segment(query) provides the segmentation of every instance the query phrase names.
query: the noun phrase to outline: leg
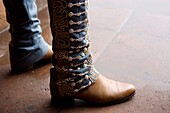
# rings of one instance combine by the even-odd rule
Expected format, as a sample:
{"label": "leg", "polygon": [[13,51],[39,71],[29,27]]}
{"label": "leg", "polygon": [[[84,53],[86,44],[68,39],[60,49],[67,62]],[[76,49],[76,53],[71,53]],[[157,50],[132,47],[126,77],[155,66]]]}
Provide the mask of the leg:
{"label": "leg", "polygon": [[111,103],[115,103],[126,100],[133,96],[135,92],[135,88],[132,84],[122,83],[112,80],[106,78],[96,71],[93,65],[92,56],[89,49],[90,43],[88,32],[88,25],[87,10],[88,4],[87,0],[48,0],[49,11],[51,19],[51,28],[53,36],[53,49],[54,53],[53,58],[53,67],[51,70],[51,75],[50,86],[52,98],[52,102],[57,103],[64,102],[73,101],[74,98],[77,98],[96,103],[101,104]]}
{"label": "leg", "polygon": [[16,72],[22,71],[28,68],[36,62],[43,58],[47,53],[50,47],[44,40],[41,35],[41,31],[40,22],[37,16],[37,8],[34,0],[3,0],[4,5],[6,9],[7,20],[10,25],[11,41],[9,45],[10,57],[11,67],[13,71],[18,71]]}

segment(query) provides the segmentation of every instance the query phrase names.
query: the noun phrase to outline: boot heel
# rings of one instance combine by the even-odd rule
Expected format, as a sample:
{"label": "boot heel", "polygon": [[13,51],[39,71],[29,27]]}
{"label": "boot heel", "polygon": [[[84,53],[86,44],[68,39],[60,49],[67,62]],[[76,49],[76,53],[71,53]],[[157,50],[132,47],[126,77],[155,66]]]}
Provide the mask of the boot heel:
{"label": "boot heel", "polygon": [[64,97],[60,96],[60,94],[58,90],[58,85],[57,87],[56,83],[58,80],[58,76],[56,75],[58,75],[53,67],[52,69],[51,67],[50,72],[50,85],[51,99],[51,104],[54,105],[60,105],[58,106],[62,105],[66,106],[67,105],[73,105],[74,103],[74,97],[68,96],[70,97]]}
{"label": "boot heel", "polygon": [[56,97],[52,96],[51,100],[51,104],[54,105],[61,106],[65,105],[63,106],[68,106],[73,105],[75,100],[74,97]]}

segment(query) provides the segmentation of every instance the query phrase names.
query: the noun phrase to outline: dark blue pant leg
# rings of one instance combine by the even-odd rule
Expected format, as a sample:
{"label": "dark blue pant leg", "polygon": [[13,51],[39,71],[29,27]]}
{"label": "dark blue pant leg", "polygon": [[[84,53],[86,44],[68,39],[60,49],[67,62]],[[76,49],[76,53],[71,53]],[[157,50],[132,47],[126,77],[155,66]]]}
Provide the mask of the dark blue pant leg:
{"label": "dark blue pant leg", "polygon": [[42,37],[41,33],[42,31],[40,26],[40,22],[37,16],[37,8],[35,2],[35,0],[3,0],[4,5],[6,9],[7,19],[8,23],[10,24],[10,28],[9,32],[11,33],[11,40],[9,45],[10,57],[11,66],[12,70],[17,71],[22,71],[26,69],[33,64],[38,61],[45,55],[48,50],[48,45],[44,40]]}

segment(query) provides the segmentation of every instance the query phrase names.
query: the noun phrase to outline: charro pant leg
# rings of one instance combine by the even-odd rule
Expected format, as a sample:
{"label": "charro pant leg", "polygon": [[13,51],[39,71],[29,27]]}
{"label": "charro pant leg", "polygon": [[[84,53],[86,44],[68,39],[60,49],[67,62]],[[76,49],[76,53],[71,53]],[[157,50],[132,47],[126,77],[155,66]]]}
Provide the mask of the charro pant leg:
{"label": "charro pant leg", "polygon": [[48,45],[44,40],[42,37],[41,33],[42,31],[40,26],[40,22],[37,16],[37,8],[35,2],[35,0],[3,0],[4,5],[6,9],[7,20],[10,25],[10,29],[9,31],[11,34],[11,40],[9,45],[10,57],[11,66],[12,70],[17,71],[21,71],[26,69],[33,64],[38,61],[45,55],[48,50]]}
{"label": "charro pant leg", "polygon": [[[48,0],[48,2],[51,24],[51,28],[53,36],[53,49],[54,53],[52,62],[54,67],[51,70],[51,78],[50,85],[52,98],[56,100],[57,99],[61,99],[61,97],[67,97],[71,99],[73,98],[71,98],[75,93],[80,91],[90,86],[94,83],[95,83],[98,77],[98,73],[97,72],[94,68],[93,66],[92,57],[89,49],[90,43],[88,32],[88,28],[87,7],[87,1],[85,0]],[[67,98],[66,101],[68,101]]]}

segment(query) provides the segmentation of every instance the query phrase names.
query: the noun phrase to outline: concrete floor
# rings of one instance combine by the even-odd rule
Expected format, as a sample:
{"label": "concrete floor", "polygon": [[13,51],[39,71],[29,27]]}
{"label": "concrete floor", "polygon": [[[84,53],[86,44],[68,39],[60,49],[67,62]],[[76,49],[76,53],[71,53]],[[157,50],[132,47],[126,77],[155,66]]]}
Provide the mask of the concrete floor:
{"label": "concrete floor", "polygon": [[[170,0],[91,0],[89,10],[90,24],[90,31],[92,43],[91,47],[94,58],[96,68],[104,75],[112,79],[133,83],[137,89],[137,95],[131,100],[121,104],[102,107],[96,107],[88,105],[83,101],[77,100],[74,106],[70,107],[54,107],[50,105],[49,75],[49,71],[51,64],[32,69],[27,72],[15,75],[11,73],[8,50],[8,45],[10,38],[8,31],[0,32],[0,109],[0,113],[74,113],[170,113],[170,6]],[[42,22],[43,34],[48,43],[51,43],[51,34],[49,28],[49,19],[47,15],[47,8],[43,8],[39,13],[39,16]],[[7,24],[3,25],[1,31],[5,28]],[[1,25],[3,20],[1,19]]]}

